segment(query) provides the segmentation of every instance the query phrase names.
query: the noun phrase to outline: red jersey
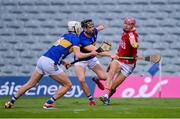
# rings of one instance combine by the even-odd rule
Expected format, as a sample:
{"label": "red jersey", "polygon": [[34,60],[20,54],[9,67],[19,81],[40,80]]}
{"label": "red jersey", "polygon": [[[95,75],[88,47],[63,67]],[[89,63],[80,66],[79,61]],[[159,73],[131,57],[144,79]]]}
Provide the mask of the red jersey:
{"label": "red jersey", "polygon": [[[130,38],[134,38],[137,43],[138,41],[138,32],[137,34],[136,30],[132,30],[134,31],[124,32],[122,34],[121,41],[118,48],[117,55],[120,57],[136,57],[137,55],[137,48],[133,48],[130,43]],[[127,64],[135,64],[136,62],[136,60],[126,60],[120,59],[119,61],[124,63]]]}

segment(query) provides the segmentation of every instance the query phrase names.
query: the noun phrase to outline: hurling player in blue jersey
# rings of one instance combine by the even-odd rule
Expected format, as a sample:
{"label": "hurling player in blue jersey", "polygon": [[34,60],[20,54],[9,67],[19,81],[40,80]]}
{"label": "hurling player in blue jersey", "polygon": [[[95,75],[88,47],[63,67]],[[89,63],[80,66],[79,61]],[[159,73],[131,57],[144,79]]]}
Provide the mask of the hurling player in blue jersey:
{"label": "hurling player in blue jersey", "polygon": [[[95,105],[95,101],[93,97],[85,80],[85,69],[86,67],[90,68],[93,72],[95,72],[99,79],[105,80],[107,79],[107,75],[105,70],[104,70],[102,66],[96,57],[89,57],[85,60],[75,63],[75,68],[76,74],[78,78],[82,88],[84,92],[89,100],[89,104],[90,106],[94,106]],[[97,49],[95,45],[96,45],[96,41],[98,33],[98,32],[103,30],[104,29],[104,25],[100,25],[96,27],[94,27],[94,24],[92,20],[90,19],[86,19],[81,22],[81,26],[83,29],[79,37],[80,39],[80,46],[81,52],[88,53],[94,50],[98,50]],[[104,88],[102,84],[98,81],[98,83],[96,82],[100,88]],[[104,55],[114,57],[112,56],[116,56],[115,55],[107,53],[104,53]],[[103,55],[103,53],[101,53],[97,55]]]}
{"label": "hurling player in blue jersey", "polygon": [[11,99],[11,100],[6,103],[5,104],[5,108],[11,108],[17,99],[26,92],[26,91],[34,86],[39,82],[43,75],[49,75],[49,76],[60,84],[61,84],[61,88],[57,90],[55,94],[42,106],[46,109],[55,108],[55,106],[54,102],[61,97],[71,88],[72,84],[68,77],[59,66],[62,62],[61,62],[66,56],[72,52],[79,58],[83,58],[91,56],[96,56],[97,54],[96,50],[89,53],[82,53],[80,52],[79,43],[80,43],[79,38],[78,36],[80,32],[81,26],[80,22],[74,21],[69,21],[68,24],[68,29],[69,33],[65,34],[55,42],[51,48],[42,56],[38,59],[36,67],[31,76],[31,77],[27,83],[23,85]]}

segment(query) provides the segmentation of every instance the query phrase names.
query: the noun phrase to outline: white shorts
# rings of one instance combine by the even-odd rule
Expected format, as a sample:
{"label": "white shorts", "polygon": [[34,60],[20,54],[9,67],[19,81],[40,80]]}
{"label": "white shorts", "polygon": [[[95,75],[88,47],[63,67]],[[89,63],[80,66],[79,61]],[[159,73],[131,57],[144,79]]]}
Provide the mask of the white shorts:
{"label": "white shorts", "polygon": [[93,69],[95,65],[96,66],[98,64],[100,64],[99,60],[95,57],[94,58],[84,61],[82,61],[75,63],[75,66],[79,65],[85,68],[86,67],[88,66],[88,68]]}
{"label": "white shorts", "polygon": [[124,76],[128,77],[133,71],[135,67],[135,64],[127,64],[120,62],[117,60],[114,61],[118,62],[121,68],[121,71]]}
{"label": "white shorts", "polygon": [[36,66],[36,71],[37,71],[41,74],[50,75],[54,75],[62,73],[64,71],[57,65],[55,65],[53,60],[47,57],[43,56],[41,56],[38,60]]}

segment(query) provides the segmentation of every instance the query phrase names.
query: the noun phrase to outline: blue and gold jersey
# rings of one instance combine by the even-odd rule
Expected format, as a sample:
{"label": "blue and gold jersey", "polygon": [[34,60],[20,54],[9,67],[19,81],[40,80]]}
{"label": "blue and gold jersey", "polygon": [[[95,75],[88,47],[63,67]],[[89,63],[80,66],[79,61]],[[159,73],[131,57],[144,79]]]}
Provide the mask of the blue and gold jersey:
{"label": "blue and gold jersey", "polygon": [[[84,53],[89,53],[90,51],[85,50],[85,47],[87,47],[91,45],[94,45],[95,47],[96,43],[96,42],[98,31],[95,27],[93,31],[93,32],[91,36],[92,37],[88,37],[86,36],[84,31],[81,32],[79,37],[80,41],[80,51]],[[84,58],[84,60],[88,60],[94,57],[89,56],[91,57]],[[75,60],[79,59],[75,56],[74,59]]]}
{"label": "blue and gold jersey", "polygon": [[43,55],[50,58],[57,64],[62,60],[60,59],[63,59],[72,52],[73,45],[74,46],[75,46],[79,47],[80,41],[78,37],[79,36],[74,35],[76,34],[68,33],[69,34],[65,34],[52,45],[54,46],[50,47],[50,49]]}
{"label": "blue and gold jersey", "polygon": [[89,52],[84,49],[84,48],[89,46],[90,45],[94,45],[95,47],[96,43],[96,42],[98,31],[95,27],[93,31],[93,32],[91,36],[92,37],[87,37],[84,32],[85,31],[82,31],[79,37],[80,41],[80,46],[81,52],[85,53]]}

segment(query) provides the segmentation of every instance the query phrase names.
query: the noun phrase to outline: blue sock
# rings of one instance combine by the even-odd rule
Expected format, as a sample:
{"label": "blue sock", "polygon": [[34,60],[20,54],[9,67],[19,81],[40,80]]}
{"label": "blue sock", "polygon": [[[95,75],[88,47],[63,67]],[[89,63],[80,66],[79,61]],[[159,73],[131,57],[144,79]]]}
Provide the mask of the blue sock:
{"label": "blue sock", "polygon": [[10,101],[13,105],[17,99],[15,96],[13,96]]}
{"label": "blue sock", "polygon": [[53,97],[51,97],[47,102],[47,104],[52,104],[57,100]]}
{"label": "blue sock", "polygon": [[87,96],[90,102],[91,101],[95,99],[91,96],[93,95],[88,95],[90,96]]}

